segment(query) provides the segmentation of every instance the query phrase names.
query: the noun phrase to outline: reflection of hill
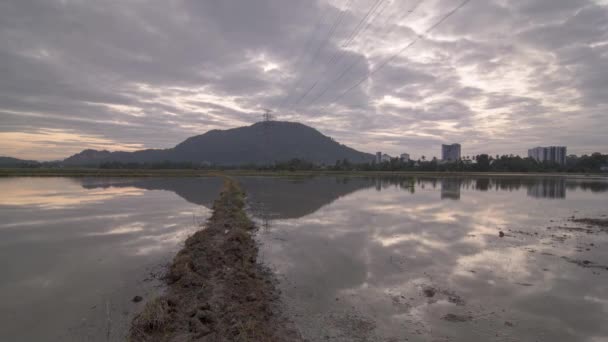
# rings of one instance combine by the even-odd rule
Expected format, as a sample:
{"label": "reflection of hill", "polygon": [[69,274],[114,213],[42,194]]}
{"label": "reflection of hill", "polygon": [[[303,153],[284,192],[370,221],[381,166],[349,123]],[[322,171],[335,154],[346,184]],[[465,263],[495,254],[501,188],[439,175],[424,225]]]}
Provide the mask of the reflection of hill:
{"label": "reflection of hill", "polygon": [[[312,213],[341,197],[363,188],[374,187],[380,191],[385,188],[396,187],[413,193],[415,189],[410,186],[414,184],[419,188],[441,186],[441,199],[460,199],[461,189],[480,191],[512,191],[527,190],[528,196],[543,198],[565,198],[566,192],[579,189],[586,191],[601,192],[608,191],[608,182],[601,180],[585,180],[556,177],[434,177],[418,177],[414,180],[408,177],[313,177],[307,178],[263,177],[240,177],[239,179],[248,195],[248,201],[254,215],[264,219],[273,219],[298,218]],[[161,190],[172,191],[189,202],[211,208],[213,202],[220,190],[222,181],[218,178],[125,178],[121,179],[105,178],[87,178],[78,180],[84,188],[115,187],[135,187],[148,190]]]}
{"label": "reflection of hill", "polygon": [[222,180],[219,178],[132,178],[128,179],[92,178],[81,179],[81,183],[84,188],[133,187],[148,190],[159,190],[172,191],[189,202],[211,208],[215,199],[221,190]]}
{"label": "reflection of hill", "polygon": [[[340,178],[330,177],[300,178],[240,177],[239,181],[247,193],[249,204],[255,216],[274,219],[297,218],[310,214],[339,198],[360,189],[374,186],[374,180],[361,178]],[[172,191],[189,202],[211,208],[214,200],[220,191],[222,180],[218,178],[147,178],[113,179],[85,178],[80,181],[83,187],[88,188],[125,187],[134,187],[147,190],[161,190]]]}
{"label": "reflection of hill", "polygon": [[296,178],[290,179],[282,178],[242,177],[239,181],[247,193],[250,206],[255,216],[261,215],[265,218],[278,219],[298,218],[310,214],[331,203],[341,197],[363,188],[372,187],[375,183],[373,179],[355,177],[351,178],[337,177]]}

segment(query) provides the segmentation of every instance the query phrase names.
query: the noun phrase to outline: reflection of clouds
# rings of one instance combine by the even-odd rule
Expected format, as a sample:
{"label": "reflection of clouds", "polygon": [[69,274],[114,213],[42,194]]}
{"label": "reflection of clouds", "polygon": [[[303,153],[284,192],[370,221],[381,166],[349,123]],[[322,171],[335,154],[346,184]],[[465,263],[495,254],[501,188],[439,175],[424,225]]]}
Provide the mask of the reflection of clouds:
{"label": "reflection of clouds", "polygon": [[30,178],[17,178],[15,179],[6,179],[0,180],[0,188],[2,188],[2,195],[0,198],[0,205],[5,206],[34,206],[41,209],[59,209],[78,206],[88,203],[97,203],[123,196],[141,196],[144,191],[132,187],[128,188],[113,188],[93,190],[88,191],[84,189],[72,180],[65,178],[53,178],[53,182],[48,182],[48,179]]}
{"label": "reflection of clouds", "polygon": [[[90,336],[105,336],[106,322],[106,305],[111,305],[112,318],[132,313],[137,308],[128,301],[136,294],[146,296],[152,283],[141,283],[152,271],[169,262],[187,236],[199,228],[195,221],[204,222],[211,210],[187,202],[170,191],[150,191],[128,185],[84,188],[81,181],[62,178],[0,179],[0,187],[12,196],[1,197],[0,216],[2,220],[0,228],[0,268],[3,272],[0,282],[0,293],[4,294],[0,313],[0,340],[14,340],[15,335],[24,340],[83,340],[87,338],[66,338],[66,331],[85,318],[91,331],[104,331],[104,335],[95,333]],[[128,318],[113,324],[111,340],[119,340],[128,327]],[[95,321],[89,318],[98,314],[103,318]],[[38,322],[35,330],[30,329],[32,321]],[[209,193],[204,196],[213,197],[218,193]],[[111,179],[117,182],[127,182],[123,179]],[[194,181],[190,180],[184,184],[192,185]],[[205,178],[196,182],[209,182]]]}
{"label": "reflection of clouds", "polygon": [[386,194],[384,198],[380,199],[375,203],[369,205],[362,209],[374,215],[378,214],[392,216],[406,216],[409,220],[426,221],[434,223],[439,222],[448,223],[458,221],[463,213],[446,208],[439,203],[416,203],[413,201],[404,201],[401,196],[397,202],[392,194]]}
{"label": "reflection of clouds", "polygon": [[[577,266],[565,263],[559,257],[543,256],[540,252],[551,251],[558,256],[574,252],[572,244],[582,242],[574,239],[558,246],[544,245],[541,237],[534,236],[533,232],[544,234],[548,220],[567,216],[575,209],[596,212],[601,209],[601,200],[590,193],[579,193],[563,201],[544,201],[526,196],[530,184],[536,184],[534,180],[486,181],[477,185],[473,179],[462,183],[463,191],[460,201],[440,201],[437,195],[442,189],[437,187],[432,191],[432,181],[419,181],[416,186],[427,185],[428,190],[411,193],[396,187],[386,187],[380,192],[370,189],[358,191],[341,198],[309,215],[296,219],[273,221],[271,230],[260,234],[264,261],[272,265],[285,281],[285,294],[290,305],[303,319],[298,319],[313,341],[316,335],[313,328],[325,330],[328,319],[351,309],[375,319],[379,336],[386,339],[394,337],[422,340],[445,338],[456,341],[467,341],[509,336],[525,340],[545,336],[555,341],[583,340],[594,332],[608,337],[608,331],[594,323],[584,328],[573,323],[560,327],[563,313],[549,309],[552,303],[569,304],[572,297],[583,303],[583,297],[608,298],[607,290],[594,282],[594,286],[587,286],[591,273]],[[440,319],[447,313],[470,314],[476,317],[474,322],[454,324]],[[446,292],[429,300],[420,293],[423,285],[431,285]],[[601,320],[605,312],[583,305],[577,312],[588,310],[591,321]],[[539,301],[539,306],[549,293],[551,298],[538,313],[523,303]],[[460,296],[468,303],[462,307],[448,300],[447,292]],[[477,318],[487,324],[484,329],[471,329]],[[517,321],[516,327],[504,327],[505,320]],[[562,287],[565,282],[579,285],[578,289]],[[502,239],[497,236],[500,229],[509,235]],[[533,235],[510,233],[521,230]],[[405,321],[411,329],[401,330]],[[413,334],[411,330],[420,330],[422,335]],[[597,258],[608,258],[604,251]]]}
{"label": "reflection of clouds", "polygon": [[35,220],[20,220],[15,222],[5,223],[0,224],[0,229],[5,228],[10,228],[30,226],[44,225],[69,224],[86,221],[95,220],[109,220],[124,219],[134,215],[129,213],[122,214],[93,215],[88,216],[74,217],[63,217],[51,219],[50,218]]}
{"label": "reflection of clouds", "polygon": [[140,237],[137,241],[127,244],[126,247],[130,247],[130,250],[133,255],[144,256],[154,254],[168,249],[169,248],[174,247],[186,240],[188,236],[195,232],[197,228],[192,227],[188,228],[184,228],[176,231],[176,230],[162,234],[151,236]]}
{"label": "reflection of clouds", "polygon": [[423,235],[417,234],[402,234],[389,237],[373,236],[374,240],[378,241],[383,247],[388,247],[406,242],[415,242],[419,244],[418,249],[420,251],[429,251],[423,248],[425,247],[438,248],[442,248],[447,246],[447,243],[437,241],[431,238],[428,238]]}
{"label": "reflection of clouds", "polygon": [[582,298],[586,301],[589,301],[595,303],[599,303],[603,305],[606,312],[608,312],[608,298],[600,298],[592,296],[585,296]]}
{"label": "reflection of clouds", "polygon": [[126,234],[130,234],[139,232],[143,231],[146,225],[144,222],[133,222],[117,226],[105,231],[99,232],[95,232],[88,234],[91,236],[109,235]]}
{"label": "reflection of clouds", "polygon": [[[126,241],[123,249],[132,255],[143,256],[155,254],[172,249],[184,242],[187,238],[197,230],[202,228],[198,221],[192,222],[193,215],[199,219],[205,219],[210,216],[211,210],[204,207],[200,207],[193,211],[182,211],[175,215],[160,215],[154,219],[154,223],[149,222],[145,224],[141,223],[132,223],[128,225],[127,230],[130,227],[134,228],[139,234],[133,239]],[[118,230],[125,231],[119,227]],[[175,223],[176,220],[182,223]]]}
{"label": "reflection of clouds", "polygon": [[472,255],[466,255],[458,257],[456,264],[452,272],[453,275],[465,276],[469,277],[472,276],[471,270],[478,272],[486,272],[486,274],[492,273],[498,275],[512,282],[526,282],[530,279],[532,274],[529,268],[527,257],[529,253],[519,248],[499,248],[501,249],[484,250]]}

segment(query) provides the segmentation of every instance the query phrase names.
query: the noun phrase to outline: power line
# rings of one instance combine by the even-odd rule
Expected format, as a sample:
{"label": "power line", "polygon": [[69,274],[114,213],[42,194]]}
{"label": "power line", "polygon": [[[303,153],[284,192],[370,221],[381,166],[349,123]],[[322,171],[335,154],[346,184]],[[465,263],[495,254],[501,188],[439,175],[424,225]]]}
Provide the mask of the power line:
{"label": "power line", "polygon": [[[425,1],[423,0],[419,0],[407,11],[406,12],[402,17],[397,20],[396,25],[394,25],[388,30],[384,33],[385,37],[389,35],[398,27],[400,22],[408,18],[411,14],[415,12],[418,7]],[[397,15],[393,16],[394,17]]]}
{"label": "power line", "polygon": [[291,109],[302,101],[316,86],[318,83],[318,81],[315,81],[311,87],[309,87],[307,91],[306,91],[294,102],[292,104],[289,108],[291,111]]}
{"label": "power line", "polygon": [[[343,47],[348,46],[361,32],[365,31],[371,22],[370,20],[363,31],[361,30],[367,19],[377,11],[381,4],[388,4],[383,0],[376,0],[361,19],[350,34],[344,41],[341,45]],[[299,97],[297,101],[293,102],[289,109],[290,110],[304,99],[319,84],[319,78],[314,83],[303,95]],[[328,62],[329,66],[326,69],[331,66],[336,57],[340,52],[340,51],[344,52],[344,50],[339,50],[334,53]]]}
{"label": "power line", "polygon": [[[315,37],[320,30],[322,24],[328,16],[328,13],[326,13],[322,16],[320,16],[315,25],[315,29],[313,30],[304,47],[298,57],[297,57],[295,65],[297,70],[300,63],[302,61],[306,51],[310,48]],[[279,108],[282,108],[288,100],[295,85],[293,81],[287,93],[287,95],[283,100],[279,106]]]}
{"label": "power line", "polygon": [[[325,39],[322,40],[318,47],[313,54],[313,57],[309,61],[308,65],[311,65],[317,58],[319,54],[325,46],[328,43],[335,33],[338,26],[340,25],[344,18],[346,11],[341,10],[336,17],[336,19],[332,25]],[[345,7],[348,8],[353,0],[347,0]],[[299,87],[303,80],[304,79],[300,78],[295,88]]]}
{"label": "power line", "polygon": [[361,19],[356,26],[349,36],[341,46],[341,47],[345,47],[349,45],[354,39],[354,38],[360,34],[364,24],[366,23],[368,18],[375,13],[381,4],[385,3],[384,0],[377,0],[370,8],[366,14]]}
{"label": "power line", "polygon": [[[380,6],[371,6],[376,8],[372,9],[373,17],[368,21],[366,25],[362,30],[360,29],[356,33],[358,26],[359,28],[361,24],[370,13],[370,12],[362,19],[353,32],[341,45],[341,49],[338,51],[336,51],[328,63],[330,67],[333,62],[338,62],[344,54],[346,50],[344,48],[348,47],[355,39],[357,37],[362,33],[366,31],[375,18],[379,17],[382,12],[388,7],[388,2],[383,0],[382,5],[385,5],[378,11],[377,11]],[[379,4],[378,2],[375,4]]]}
{"label": "power line", "polygon": [[[332,103],[343,97],[346,94],[372,76],[391,62],[402,53],[412,46],[437,27],[463,7],[472,0],[464,0],[462,3],[449,12],[444,16],[436,23],[430,27],[421,34],[416,36],[414,40],[400,50],[389,58],[380,64],[373,70],[362,79],[330,101]],[[322,108],[323,109],[327,107],[327,105]]]}
{"label": "power line", "polygon": [[[336,19],[336,20],[331,27],[327,37],[322,42],[316,50],[311,60],[311,64],[315,60],[322,49],[333,36],[336,31],[337,28],[341,23],[343,21],[344,15],[346,11],[341,10],[338,15]],[[353,0],[348,0],[346,7],[348,7],[352,1]]]}
{"label": "power line", "polygon": [[[311,105],[324,95],[331,87],[334,83],[339,81],[341,79],[351,70],[358,64],[360,60],[356,59],[334,79],[328,83],[326,87],[311,101],[310,101],[308,105]],[[408,10],[406,14],[397,21],[400,22],[408,17],[412,13],[417,9],[417,8],[424,0],[420,0],[409,10]],[[395,28],[393,25],[393,28],[389,30],[386,34],[387,35],[393,32]],[[345,50],[342,50],[341,58],[344,56]]]}

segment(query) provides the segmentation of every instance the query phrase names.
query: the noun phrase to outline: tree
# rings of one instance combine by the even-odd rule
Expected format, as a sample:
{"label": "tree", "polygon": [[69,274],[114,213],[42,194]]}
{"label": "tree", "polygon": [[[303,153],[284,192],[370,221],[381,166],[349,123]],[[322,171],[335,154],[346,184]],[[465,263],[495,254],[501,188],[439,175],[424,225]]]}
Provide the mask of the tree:
{"label": "tree", "polygon": [[478,165],[476,165],[479,171],[488,171],[490,168],[490,160],[488,155],[486,154],[476,155],[477,164]]}

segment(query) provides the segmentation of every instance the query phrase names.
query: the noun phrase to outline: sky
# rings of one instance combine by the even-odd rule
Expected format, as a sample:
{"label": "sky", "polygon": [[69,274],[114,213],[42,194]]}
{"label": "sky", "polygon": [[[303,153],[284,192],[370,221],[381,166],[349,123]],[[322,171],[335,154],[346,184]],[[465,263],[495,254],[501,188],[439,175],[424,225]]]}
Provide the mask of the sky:
{"label": "sky", "polygon": [[265,0],[10,0],[0,2],[0,155],[39,160],[61,159],[87,148],[130,151],[145,148],[166,148],[212,129],[227,129],[256,123],[266,107],[272,110],[277,120],[302,122],[345,144],[365,152],[408,153],[414,158],[440,156],[441,143],[461,143],[463,156],[482,153],[526,155],[527,149],[540,145],[566,145],[569,153],[608,152],[608,0],[471,0],[463,4],[463,0]]}

